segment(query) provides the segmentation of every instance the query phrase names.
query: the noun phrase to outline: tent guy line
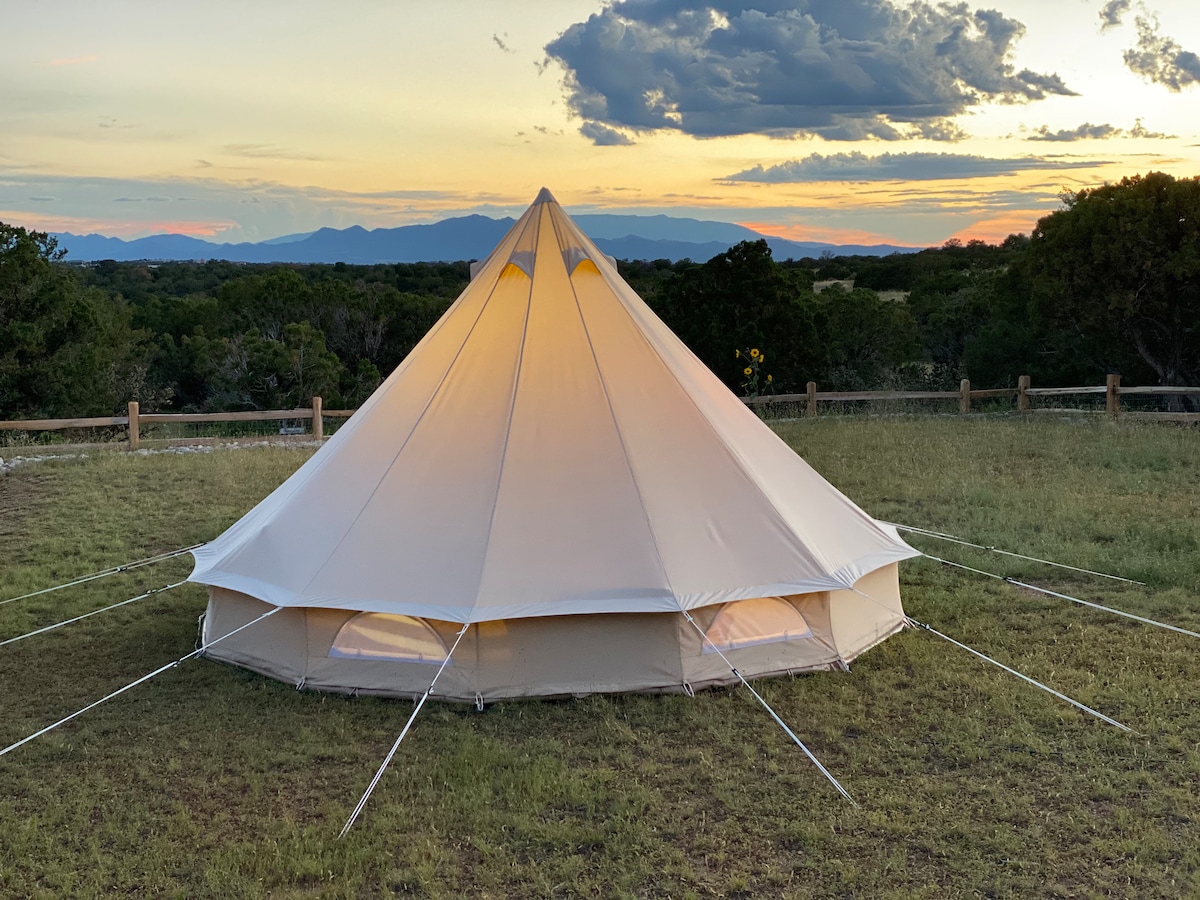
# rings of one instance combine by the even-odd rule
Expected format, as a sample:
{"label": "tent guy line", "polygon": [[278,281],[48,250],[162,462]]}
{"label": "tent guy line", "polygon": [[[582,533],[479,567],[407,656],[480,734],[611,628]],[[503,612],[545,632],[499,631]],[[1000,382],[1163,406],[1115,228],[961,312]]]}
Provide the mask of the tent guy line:
{"label": "tent guy line", "polygon": [[203,546],[207,542],[201,542],[190,546],[167,552],[103,570],[73,580],[63,584],[57,585],[0,601],[0,605],[6,604],[50,593],[113,575],[118,574],[167,560],[190,552]]}
{"label": "tent guy line", "polygon": [[455,640],[431,681],[429,686],[417,702],[408,720],[339,834],[339,840],[346,836],[358,818],[375,788],[378,784],[428,698],[432,695],[436,684],[469,627],[471,623],[467,623],[462,626]]}
{"label": "tent guy line", "polygon": [[[1024,681],[1046,691],[1052,695],[1063,700],[1080,709],[1099,717],[1103,720],[1133,733],[1137,732],[1044,684],[951,637],[935,629],[931,626],[906,615],[905,620],[908,627],[929,632],[1014,675]],[[887,606],[863,591],[855,589],[856,593],[882,606]]]}
{"label": "tent guy line", "polygon": [[925,631],[953,644],[1021,679],[1053,695],[1079,709],[1095,717],[1124,731],[1137,734],[1133,729],[1102,713],[1065,695],[1034,679],[952,638],[929,625],[908,617],[908,622],[912,627]]}
{"label": "tent guy line", "polygon": [[150,680],[188,660],[202,655],[212,646],[240,632],[280,611],[281,607],[274,607],[258,617],[207,643],[174,661],[170,662],[101,698],[48,726],[0,750],[0,757],[51,731],[131,689]]}
{"label": "tent guy line", "polygon": [[187,583],[186,579],[160,588],[152,589],[142,594],[114,604],[82,614],[55,624],[36,629],[30,632],[11,638],[0,640],[0,647],[15,643],[24,639],[49,632],[110,610],[125,606],[135,602],[179,587]]}
{"label": "tent guy line", "polygon": [[1151,619],[1121,610],[1026,583],[1013,578],[999,575],[927,554],[922,555],[929,560],[951,567],[957,568],[1053,597],[1066,600],[1081,605],[1188,636],[1200,638],[1200,633]]}
{"label": "tent guy line", "polygon": [[682,615],[699,633],[704,643],[708,644],[723,660],[730,670],[751,693],[758,702],[764,707],[774,720],[845,799],[849,801],[856,809],[860,806],[847,791],[810,750],[725,655],[693,618],[687,610],[681,608]]}
{"label": "tent guy line", "polygon": [[1144,582],[1083,568],[1000,549],[994,546],[976,544],[948,534],[879,520],[883,524],[908,532],[973,548],[1060,568],[1141,586],[1147,586]]}

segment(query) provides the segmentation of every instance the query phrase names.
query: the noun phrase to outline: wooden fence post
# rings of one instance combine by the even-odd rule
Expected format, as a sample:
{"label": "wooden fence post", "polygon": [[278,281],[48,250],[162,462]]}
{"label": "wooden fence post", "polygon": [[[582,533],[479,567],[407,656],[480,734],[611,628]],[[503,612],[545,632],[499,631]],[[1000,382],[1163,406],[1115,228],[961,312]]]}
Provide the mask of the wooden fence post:
{"label": "wooden fence post", "polygon": [[319,442],[323,440],[323,402],[321,396],[312,396],[312,420],[311,427],[313,439]]}
{"label": "wooden fence post", "polygon": [[1028,412],[1030,408],[1030,401],[1027,392],[1031,385],[1031,379],[1029,375],[1020,375],[1018,380],[1017,397],[1017,408],[1018,412]]}
{"label": "wooden fence post", "polygon": [[134,451],[139,448],[140,438],[140,427],[139,410],[140,406],[138,401],[129,401],[128,406],[128,436],[129,450]]}
{"label": "wooden fence post", "polygon": [[960,391],[959,410],[960,414],[965,415],[970,413],[970,381],[967,379],[962,379],[960,383]]}
{"label": "wooden fence post", "polygon": [[1120,374],[1108,374],[1106,380],[1106,409],[1109,416],[1116,417],[1120,415],[1120,404],[1119,393],[1121,378]]}
{"label": "wooden fence post", "polygon": [[815,381],[809,381],[806,386],[807,398],[807,415],[810,417],[817,417],[817,400],[816,396],[817,390],[817,385]]}

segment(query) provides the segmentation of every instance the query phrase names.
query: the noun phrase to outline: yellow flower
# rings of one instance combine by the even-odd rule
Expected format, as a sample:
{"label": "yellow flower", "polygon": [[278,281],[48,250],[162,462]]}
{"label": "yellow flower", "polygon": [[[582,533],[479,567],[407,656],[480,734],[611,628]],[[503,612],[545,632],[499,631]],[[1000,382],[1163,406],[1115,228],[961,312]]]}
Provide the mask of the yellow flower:
{"label": "yellow flower", "polygon": [[744,368],[744,375],[749,376],[751,375],[753,370],[749,367]]}
{"label": "yellow flower", "polygon": [[760,351],[757,349],[750,349],[750,356],[756,359],[760,357]]}
{"label": "yellow flower", "polygon": [[740,358],[741,355],[740,350],[735,350],[735,358]]}
{"label": "yellow flower", "polygon": [[773,381],[772,375],[768,374],[766,379],[769,384]]}
{"label": "yellow flower", "polygon": [[760,354],[757,360],[759,364],[762,364],[765,360],[765,354]]}

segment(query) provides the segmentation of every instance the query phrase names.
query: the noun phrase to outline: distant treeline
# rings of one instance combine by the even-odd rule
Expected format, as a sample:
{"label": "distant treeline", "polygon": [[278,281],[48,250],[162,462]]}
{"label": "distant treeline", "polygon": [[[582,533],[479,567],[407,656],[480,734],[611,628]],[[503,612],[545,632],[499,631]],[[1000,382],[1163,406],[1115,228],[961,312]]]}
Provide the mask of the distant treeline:
{"label": "distant treeline", "polygon": [[[887,257],[832,257],[776,262],[764,241],[742,243],[707,262],[620,262],[621,273],[659,315],[725,383],[741,394],[751,390],[738,352],[756,348],[764,356],[757,388],[791,393],[814,379],[825,389],[954,389],[964,376],[976,387],[1009,387],[1025,372],[1040,386],[1098,383],[1115,371],[1129,384],[1200,384],[1200,181],[1153,174],[1064,197],[1064,209],[1041,220],[1031,236],[1012,236],[997,246],[977,241]],[[320,394],[327,408],[358,406],[405,356],[469,282],[468,263],[373,265],[252,265],[223,262],[67,264],[49,236],[0,223],[0,418],[110,414],[136,398],[145,410],[209,411],[296,407]]]}

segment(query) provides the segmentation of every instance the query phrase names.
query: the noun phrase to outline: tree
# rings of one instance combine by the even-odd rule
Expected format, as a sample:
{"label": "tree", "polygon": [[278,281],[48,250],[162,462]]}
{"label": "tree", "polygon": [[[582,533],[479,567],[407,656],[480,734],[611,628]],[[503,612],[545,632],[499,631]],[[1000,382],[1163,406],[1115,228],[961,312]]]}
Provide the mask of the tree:
{"label": "tree", "polygon": [[92,288],[82,288],[73,273],[60,264],[64,254],[49,235],[0,223],[0,418],[19,416],[72,416],[113,414],[130,399],[162,399],[148,382],[146,335],[131,328],[131,314],[124,301]]}
{"label": "tree", "polygon": [[782,391],[803,384],[813,366],[813,342],[811,278],[796,276],[774,263],[766,240],[740,243],[702,264],[684,269],[676,278],[664,282],[654,307],[668,325],[732,390],[740,390],[744,365],[735,355],[736,351],[757,348],[770,357],[766,367]]}
{"label": "tree", "polygon": [[1153,172],[1144,176],[1125,177],[1118,183],[1064,195],[1065,208],[1040,220],[1031,237],[1029,249],[1034,311],[1052,324],[1075,329],[1083,337],[1103,345],[1115,342],[1132,348],[1163,384],[1200,384],[1200,192],[1200,177],[1178,180],[1167,174]]}
{"label": "tree", "polygon": [[816,299],[818,344],[824,356],[823,366],[813,376],[835,390],[860,390],[879,387],[888,383],[899,366],[912,360],[919,354],[920,346],[917,329],[906,304],[881,300],[875,291],[856,287],[852,291],[825,290]]}

